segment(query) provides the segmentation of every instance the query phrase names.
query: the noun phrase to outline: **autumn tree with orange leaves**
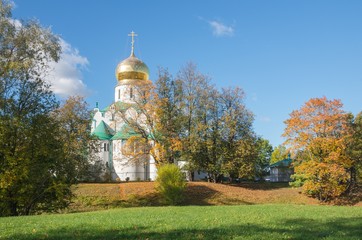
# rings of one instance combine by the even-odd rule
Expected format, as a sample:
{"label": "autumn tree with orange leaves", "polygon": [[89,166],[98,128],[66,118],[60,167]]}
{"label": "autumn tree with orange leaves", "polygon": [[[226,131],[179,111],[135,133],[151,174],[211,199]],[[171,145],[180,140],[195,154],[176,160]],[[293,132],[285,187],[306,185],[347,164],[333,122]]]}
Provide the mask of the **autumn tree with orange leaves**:
{"label": "autumn tree with orange leaves", "polygon": [[321,98],[312,98],[299,109],[294,111],[290,114],[290,118],[285,121],[286,127],[283,136],[287,138],[285,143],[296,156],[295,167],[294,181],[291,185],[298,186],[303,186],[303,192],[308,195],[315,197],[322,201],[327,201],[338,197],[345,193],[351,181],[350,169],[355,165],[347,153],[347,138],[350,133],[350,115],[342,110],[343,105],[340,100],[329,100],[325,97]]}

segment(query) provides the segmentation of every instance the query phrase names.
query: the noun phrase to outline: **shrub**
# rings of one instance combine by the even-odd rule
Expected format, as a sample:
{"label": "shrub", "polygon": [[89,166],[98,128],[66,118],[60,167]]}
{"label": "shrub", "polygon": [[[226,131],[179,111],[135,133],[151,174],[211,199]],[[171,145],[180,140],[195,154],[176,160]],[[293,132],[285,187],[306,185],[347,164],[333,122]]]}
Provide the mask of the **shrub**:
{"label": "shrub", "polygon": [[183,193],[186,186],[186,182],[184,178],[184,174],[181,171],[176,165],[172,164],[168,164],[161,166],[158,170],[158,175],[156,179],[156,189],[163,197],[167,204],[176,205],[181,203],[183,199]]}

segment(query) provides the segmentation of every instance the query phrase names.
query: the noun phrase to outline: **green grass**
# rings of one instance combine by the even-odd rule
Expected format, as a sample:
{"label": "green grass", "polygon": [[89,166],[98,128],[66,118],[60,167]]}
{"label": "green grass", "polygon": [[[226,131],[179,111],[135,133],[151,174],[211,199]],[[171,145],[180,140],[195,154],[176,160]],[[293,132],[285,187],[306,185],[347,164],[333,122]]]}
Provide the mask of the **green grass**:
{"label": "green grass", "polygon": [[135,239],[274,239],[362,239],[362,207],[354,207],[285,205],[240,205],[238,206],[194,206],[172,207],[150,207],[115,209],[95,212],[17,217],[0,218],[0,239]]}

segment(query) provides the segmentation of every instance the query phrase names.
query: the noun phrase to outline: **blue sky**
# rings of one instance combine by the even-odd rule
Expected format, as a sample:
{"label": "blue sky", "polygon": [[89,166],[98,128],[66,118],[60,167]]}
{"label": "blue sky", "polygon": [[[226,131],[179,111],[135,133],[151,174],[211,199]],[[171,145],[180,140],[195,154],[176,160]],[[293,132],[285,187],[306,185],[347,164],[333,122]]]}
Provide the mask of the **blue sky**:
{"label": "blue sky", "polygon": [[269,140],[275,146],[283,142],[282,134],[285,126],[283,121],[287,119],[292,110],[299,109],[309,98],[326,96],[331,99],[341,99],[344,104],[344,110],[356,114],[362,110],[362,1],[304,0],[251,0],[247,1],[203,0],[164,1],[148,0],[129,1],[111,0],[106,1],[84,0],[64,0],[60,1],[38,0],[14,0],[15,6],[12,17],[19,19],[38,19],[43,26],[49,27],[64,40],[62,44],[64,52],[61,62],[56,66],[53,78],[55,92],[60,96],[77,93],[84,94],[92,108],[97,100],[102,108],[113,102],[116,80],[114,75],[115,67],[120,61],[129,56],[131,39],[127,36],[132,30],[137,33],[135,54],[149,66],[151,79],[156,80],[158,66],[168,68],[175,76],[180,68],[190,61],[196,63],[201,72],[210,76],[217,88],[240,86],[246,93],[246,105],[255,115],[254,127],[257,134]]}

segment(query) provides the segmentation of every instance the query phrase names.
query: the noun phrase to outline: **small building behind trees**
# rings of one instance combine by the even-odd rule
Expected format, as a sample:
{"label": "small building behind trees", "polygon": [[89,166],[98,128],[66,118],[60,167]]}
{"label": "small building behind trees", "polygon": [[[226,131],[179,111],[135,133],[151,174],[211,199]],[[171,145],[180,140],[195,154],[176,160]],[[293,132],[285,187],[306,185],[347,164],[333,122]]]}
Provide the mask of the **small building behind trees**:
{"label": "small building behind trees", "polygon": [[291,175],[295,174],[294,173],[294,169],[292,165],[292,160],[290,157],[290,155],[289,154],[287,158],[270,165],[269,167],[270,169],[270,174],[269,178],[271,182],[290,182],[291,180]]}

